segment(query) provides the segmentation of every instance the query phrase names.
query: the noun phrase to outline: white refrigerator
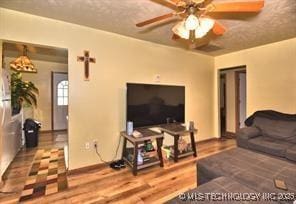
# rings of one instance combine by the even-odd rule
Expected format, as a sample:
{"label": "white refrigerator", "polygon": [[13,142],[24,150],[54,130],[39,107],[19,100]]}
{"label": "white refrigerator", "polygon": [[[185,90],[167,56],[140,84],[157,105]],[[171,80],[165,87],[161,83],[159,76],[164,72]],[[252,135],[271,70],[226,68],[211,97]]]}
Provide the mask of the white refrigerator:
{"label": "white refrigerator", "polygon": [[2,118],[1,123],[2,127],[6,126],[9,122],[11,119],[11,99],[10,82],[10,76],[7,70],[3,69],[2,70],[2,96],[1,100],[2,114]]}
{"label": "white refrigerator", "polygon": [[0,148],[2,150],[1,157],[1,170],[0,175],[2,176],[5,171],[19,150],[21,146],[22,136],[22,123],[20,114],[12,116],[11,106],[11,102],[10,79],[10,73],[6,70],[2,68],[2,74],[1,78],[2,82],[1,95],[0,94],[1,99],[0,104],[2,111],[1,123],[2,139],[2,148]]}

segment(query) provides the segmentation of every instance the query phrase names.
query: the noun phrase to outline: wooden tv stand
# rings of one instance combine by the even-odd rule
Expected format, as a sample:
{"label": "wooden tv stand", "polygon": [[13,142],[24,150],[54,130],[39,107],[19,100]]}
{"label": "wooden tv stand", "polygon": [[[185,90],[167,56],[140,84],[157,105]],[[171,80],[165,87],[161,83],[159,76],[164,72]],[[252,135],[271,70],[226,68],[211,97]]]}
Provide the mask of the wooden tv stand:
{"label": "wooden tv stand", "polygon": [[[138,170],[139,170],[155,165],[160,165],[160,167],[163,167],[163,161],[161,149],[163,142],[164,135],[161,133],[153,131],[147,128],[137,128],[139,129],[135,129],[140,132],[143,136],[138,138],[133,137],[132,135],[128,135],[125,130],[124,132],[123,130],[120,134],[123,138],[123,143],[122,158],[132,169],[132,171],[133,175],[137,175]],[[144,163],[140,165],[139,166],[137,162],[138,152],[138,146],[143,143],[147,140],[153,140],[156,139],[157,145],[157,152],[158,158],[156,157],[150,158],[150,160],[148,161],[144,161]],[[129,148],[127,148],[127,141],[128,141],[133,144],[134,148],[133,149],[133,161],[130,161],[127,154],[129,150]]]}
{"label": "wooden tv stand", "polygon": [[[173,156],[174,162],[178,162],[178,159],[184,157],[192,155],[195,157],[197,157],[197,153],[194,134],[195,133],[197,132],[197,129],[188,130],[186,127],[178,123],[170,123],[172,124],[168,124],[160,125],[159,129],[160,129],[162,133],[166,133],[174,137],[174,143],[173,147],[174,151]],[[190,135],[192,150],[184,153],[180,153],[178,147],[178,143],[180,136],[181,136]]]}

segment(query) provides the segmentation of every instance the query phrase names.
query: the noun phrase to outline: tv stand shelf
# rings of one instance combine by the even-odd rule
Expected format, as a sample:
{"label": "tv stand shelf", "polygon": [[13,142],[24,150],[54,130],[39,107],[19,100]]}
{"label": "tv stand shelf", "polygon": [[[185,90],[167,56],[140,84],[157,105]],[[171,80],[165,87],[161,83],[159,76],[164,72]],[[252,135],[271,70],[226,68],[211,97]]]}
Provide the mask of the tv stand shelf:
{"label": "tv stand shelf", "polygon": [[[163,167],[163,162],[161,149],[164,137],[162,133],[156,132],[146,128],[140,128],[136,130],[143,134],[143,136],[138,138],[132,137],[134,136],[129,135],[124,131],[119,134],[124,138],[123,143],[122,158],[132,169],[133,175],[137,175],[138,170],[139,170],[156,165],[161,165],[159,166]],[[154,156],[153,157],[149,157],[149,161],[145,161],[140,165],[139,166],[137,162],[138,152],[139,145],[144,143],[147,140],[152,140],[156,139],[157,143],[157,153],[158,157]],[[128,141],[133,144],[134,148],[127,148],[127,141]],[[133,156],[132,162],[128,158],[128,153],[131,153],[132,150]]]}
{"label": "tv stand shelf", "polygon": [[[178,159],[184,157],[192,155],[195,157],[197,157],[197,153],[194,134],[195,133],[197,132],[197,129],[188,129],[184,126],[178,123],[170,123],[172,124],[168,124],[160,125],[159,129],[160,129],[162,133],[166,133],[171,136],[174,137],[174,144],[173,148],[174,150],[174,154],[170,156],[172,156],[174,160],[174,162],[178,162]],[[180,153],[178,149],[178,143],[180,136],[184,136],[185,135],[190,135],[191,145],[192,151],[189,151],[184,153]]]}
{"label": "tv stand shelf", "polygon": [[[151,160],[147,161],[144,161],[143,164],[139,165],[137,165],[137,169],[139,170],[152,166],[160,164],[160,160],[156,157],[151,157],[149,159]],[[132,167],[133,165],[132,161],[128,160],[127,158],[123,157],[123,159],[128,165]]]}
{"label": "tv stand shelf", "polygon": [[[194,151],[192,150],[187,150],[189,151],[179,152],[178,150],[178,158],[181,158],[189,156],[194,155]],[[174,159],[174,155],[175,156],[173,152],[171,152],[170,155],[170,157]],[[174,146],[173,145],[168,147],[171,149],[174,149]]]}

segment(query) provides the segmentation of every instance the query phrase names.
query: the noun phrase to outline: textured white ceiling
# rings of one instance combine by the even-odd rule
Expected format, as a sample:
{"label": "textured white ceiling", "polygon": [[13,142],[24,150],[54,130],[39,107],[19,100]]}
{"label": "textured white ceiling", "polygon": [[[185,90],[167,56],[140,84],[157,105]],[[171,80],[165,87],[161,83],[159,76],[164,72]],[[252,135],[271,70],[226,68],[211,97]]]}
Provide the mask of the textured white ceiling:
{"label": "textured white ceiling", "polygon": [[[156,24],[146,28],[136,28],[135,23],[172,11],[171,9],[162,5],[156,3],[151,0],[0,0],[0,7],[6,8],[37,15],[87,26],[120,34],[140,39],[154,42],[171,46],[184,47],[183,44],[171,40],[171,29],[178,19],[172,19],[165,22]],[[265,8],[257,15],[243,14],[228,15],[225,19],[220,19],[222,16],[214,16],[224,25],[228,28],[227,32],[221,37],[214,39],[208,47],[206,47],[196,52],[203,52],[207,54],[215,56],[252,47],[296,37],[296,0],[265,0]],[[213,2],[229,1],[232,2],[238,0],[214,0]]]}

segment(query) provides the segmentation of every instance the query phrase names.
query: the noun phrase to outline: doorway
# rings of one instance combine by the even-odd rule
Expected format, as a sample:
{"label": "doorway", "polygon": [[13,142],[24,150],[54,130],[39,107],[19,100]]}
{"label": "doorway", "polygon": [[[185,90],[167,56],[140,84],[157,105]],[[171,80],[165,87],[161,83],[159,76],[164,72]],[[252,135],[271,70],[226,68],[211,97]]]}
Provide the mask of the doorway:
{"label": "doorway", "polygon": [[221,135],[222,137],[226,137],[226,103],[227,105],[226,98],[226,75],[225,73],[221,73],[220,76],[220,119]]}
{"label": "doorway", "polygon": [[52,90],[52,129],[55,131],[67,130],[68,118],[68,73],[64,72],[52,72],[52,76],[51,74],[52,80],[52,86],[51,84]]}
{"label": "doorway", "polygon": [[237,131],[241,128],[245,127],[244,120],[245,122],[246,116],[246,71],[244,70],[240,70],[242,71],[237,71],[235,72],[236,82],[236,93],[237,91],[236,98],[236,119],[237,117],[236,124],[236,131]]}
{"label": "doorway", "polygon": [[246,118],[246,102],[247,98],[246,91],[246,76],[247,78],[246,66],[238,66],[240,67],[227,68],[219,70],[219,113],[220,135],[223,138],[233,138],[236,134],[240,128],[244,127],[244,122]]}
{"label": "doorway", "polygon": [[[2,70],[8,75],[5,80],[10,86],[8,91],[9,95],[7,99],[10,99],[9,105],[7,105],[7,112],[12,112],[6,116],[10,129],[4,130],[5,139],[2,145],[4,149],[2,156],[8,158],[5,167],[10,166],[7,164],[11,163],[19,150],[26,147],[26,140],[24,132],[22,130],[24,122],[28,119],[32,119],[42,124],[38,135],[38,146],[32,149],[36,151],[39,149],[63,149],[65,159],[66,167],[68,166],[68,131],[67,133],[68,122],[67,118],[68,114],[68,70],[68,50],[63,48],[53,47],[23,42],[19,42],[3,40],[2,46],[3,56]],[[57,113],[61,112],[65,115],[64,120],[54,120],[52,113],[52,95],[53,91],[52,86],[52,72],[60,73],[60,79],[65,81],[60,85],[63,98],[63,107],[62,111],[57,111]],[[14,65],[17,59],[24,55],[28,58],[34,71],[22,69],[16,69]],[[20,84],[26,83],[35,88],[30,90],[38,90],[25,93],[18,91]],[[20,108],[16,109],[13,101],[20,101],[18,93],[22,93],[21,97],[25,97],[32,99],[30,104],[27,99],[21,104]],[[52,125],[52,121],[56,121],[54,130]],[[64,130],[62,131],[54,131],[56,130]],[[9,82],[14,81],[14,83]]]}

